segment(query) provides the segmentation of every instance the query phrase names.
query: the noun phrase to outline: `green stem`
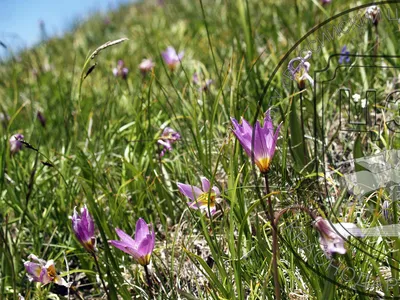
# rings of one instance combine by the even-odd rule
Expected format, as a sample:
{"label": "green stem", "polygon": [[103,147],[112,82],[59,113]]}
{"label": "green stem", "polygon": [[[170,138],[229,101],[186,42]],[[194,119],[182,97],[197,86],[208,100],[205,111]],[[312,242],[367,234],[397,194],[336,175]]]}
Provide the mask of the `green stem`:
{"label": "green stem", "polygon": [[275,222],[276,226],[279,222],[279,221],[283,214],[284,214],[288,211],[294,210],[298,210],[306,212],[313,220],[315,220],[317,216],[315,215],[316,214],[306,207],[298,204],[296,204],[283,209],[278,213],[276,219],[275,217]]}
{"label": "green stem", "polygon": [[303,108],[303,95],[304,94],[300,93],[300,119],[302,134],[303,153],[304,155],[304,165],[308,164],[307,163],[307,154],[306,150],[305,135],[304,123]]}
{"label": "green stem", "polygon": [[100,279],[102,283],[104,289],[107,295],[107,299],[111,299],[106,286],[104,281],[100,267],[98,262],[97,255],[96,257],[95,253],[91,253],[92,257],[93,256],[99,275]]}
{"label": "green stem", "polygon": [[150,296],[153,300],[154,297],[153,294],[153,286],[152,282],[151,275],[148,269],[148,265],[144,265],[145,272],[146,276],[146,279],[149,290]]}
{"label": "green stem", "polygon": [[[277,260],[278,252],[278,243],[277,230],[276,223],[274,217],[274,209],[273,211],[271,196],[268,196],[267,200],[268,204],[268,208],[269,212],[270,220],[272,227],[272,260],[273,274],[274,282],[275,300],[280,300],[281,298],[280,286],[279,281],[278,264]],[[270,191],[268,179],[268,173],[266,172],[264,173],[266,194],[269,195]]]}

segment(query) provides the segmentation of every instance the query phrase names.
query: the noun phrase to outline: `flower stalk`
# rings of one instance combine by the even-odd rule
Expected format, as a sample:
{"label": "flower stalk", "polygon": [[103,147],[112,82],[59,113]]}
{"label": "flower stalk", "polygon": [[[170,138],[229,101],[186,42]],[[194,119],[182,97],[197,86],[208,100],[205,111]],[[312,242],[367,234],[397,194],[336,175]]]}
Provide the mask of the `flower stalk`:
{"label": "flower stalk", "polygon": [[303,95],[304,94],[300,93],[300,119],[302,135],[303,152],[304,156],[304,165],[306,165],[307,157],[306,145],[305,140],[305,130],[304,123],[303,106]]}
{"label": "flower stalk", "polygon": [[107,299],[111,299],[106,285],[104,281],[100,266],[96,255],[94,252],[90,252],[94,260],[96,267],[98,271],[99,277],[103,286],[104,289],[107,296]]}
{"label": "flower stalk", "polygon": [[262,174],[264,174],[265,184],[265,191],[268,196],[267,200],[268,204],[268,208],[270,220],[272,228],[272,263],[274,283],[275,298],[276,300],[280,300],[281,298],[279,279],[278,266],[277,260],[278,256],[278,245],[277,228],[276,224],[274,217],[274,212],[271,199],[270,192],[268,177],[268,172],[266,172]]}
{"label": "flower stalk", "polygon": [[148,265],[145,265],[143,266],[145,271],[147,284],[148,285],[149,293],[151,298],[155,298],[153,296],[153,284],[151,275],[149,270]]}

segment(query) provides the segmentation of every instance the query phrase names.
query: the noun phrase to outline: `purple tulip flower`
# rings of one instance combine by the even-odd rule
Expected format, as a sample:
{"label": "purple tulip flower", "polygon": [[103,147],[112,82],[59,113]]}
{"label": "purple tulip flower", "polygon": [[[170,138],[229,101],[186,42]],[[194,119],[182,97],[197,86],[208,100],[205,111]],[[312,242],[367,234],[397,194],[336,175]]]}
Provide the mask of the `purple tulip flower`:
{"label": "purple tulip flower", "polygon": [[166,51],[162,52],[162,56],[164,60],[164,61],[171,70],[173,70],[176,68],[177,64],[179,64],[182,59],[184,55],[184,51],[179,52],[179,55],[173,47],[169,46],[170,47],[167,47]]}
{"label": "purple tulip flower", "polygon": [[14,134],[10,139],[9,141],[10,145],[10,150],[11,154],[15,154],[21,150],[23,146],[23,144],[24,143],[20,142],[24,140],[24,136],[23,135],[18,133],[19,134]]}
{"label": "purple tulip flower", "polygon": [[[277,127],[275,133],[270,113],[270,109],[266,111],[264,121],[264,125],[262,128],[258,120],[253,128],[243,117],[241,126],[236,119],[232,118],[230,119],[234,127],[233,132],[249,157],[252,158],[252,153],[254,153],[254,162],[262,173],[266,173],[269,169],[273,157],[275,152],[278,135],[280,130],[281,124]],[[255,132],[254,143],[254,150],[252,147],[252,137],[253,131]]]}
{"label": "purple tulip flower", "polygon": [[155,64],[151,59],[143,59],[139,66],[139,68],[143,76],[147,74],[149,72],[154,68]]}
{"label": "purple tulip flower", "polygon": [[123,79],[127,79],[128,71],[129,71],[128,68],[124,67],[124,61],[119,59],[117,67],[113,68],[113,73],[115,77],[121,77]]}
{"label": "purple tulip flower", "polygon": [[320,235],[319,240],[321,249],[323,250],[327,258],[331,258],[333,253],[344,254],[347,252],[344,246],[345,239],[347,239],[350,235],[362,237],[364,236],[360,229],[356,225],[352,223],[342,223],[332,224],[328,221],[321,217],[317,217],[314,222],[314,226],[318,231]]}
{"label": "purple tulip flower", "polygon": [[85,205],[81,210],[81,215],[78,214],[75,206],[74,212],[71,218],[72,222],[72,227],[75,235],[78,240],[88,252],[93,253],[97,250],[95,244],[96,246],[96,240],[94,234],[94,223],[93,219]]}
{"label": "purple tulip flower", "polygon": [[46,261],[37,257],[36,255],[32,254],[27,259],[31,260],[24,263],[25,268],[28,274],[29,280],[32,281],[39,282],[45,285],[51,282],[68,287],[69,285],[62,277],[57,274],[54,264],[53,260]]}
{"label": "purple tulip flower", "polygon": [[168,151],[172,150],[172,144],[181,138],[180,134],[173,129],[169,127],[165,127],[161,136],[158,140],[157,143],[164,147],[163,148],[160,154],[161,157],[165,155],[166,151]]}
{"label": "purple tulip flower", "polygon": [[201,177],[202,186],[201,190],[199,187],[193,186],[186,184],[181,183],[177,183],[180,192],[187,197],[193,201],[187,203],[190,208],[195,209],[200,209],[200,211],[205,212],[208,217],[213,216],[217,211],[216,207],[216,203],[218,203],[222,200],[219,198],[220,194],[218,187],[214,186],[212,188],[208,179],[204,177]]}
{"label": "purple tulip flower", "polygon": [[121,241],[115,240],[110,240],[109,243],[115,247],[131,255],[137,262],[143,266],[149,265],[150,261],[151,255],[155,245],[155,234],[154,229],[150,230],[151,226],[150,226],[140,217],[136,224],[135,239],[133,239],[127,234],[123,231],[117,228],[115,230]]}

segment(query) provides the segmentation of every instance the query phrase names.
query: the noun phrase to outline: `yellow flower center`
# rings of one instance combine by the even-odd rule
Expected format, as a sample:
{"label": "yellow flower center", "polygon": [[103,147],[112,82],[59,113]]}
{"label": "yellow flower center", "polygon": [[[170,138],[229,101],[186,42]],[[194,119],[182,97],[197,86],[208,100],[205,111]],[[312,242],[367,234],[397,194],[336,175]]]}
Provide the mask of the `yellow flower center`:
{"label": "yellow flower center", "polygon": [[268,172],[271,161],[269,157],[265,157],[255,161],[256,164],[262,173]]}
{"label": "yellow flower center", "polygon": [[49,277],[53,280],[57,277],[57,273],[55,268],[54,265],[52,265],[47,268],[47,273]]}
{"label": "yellow flower center", "polygon": [[150,262],[150,260],[151,254],[148,254],[144,256],[137,259],[137,261],[140,265],[145,266],[149,264]]}
{"label": "yellow flower center", "polygon": [[202,194],[196,199],[196,202],[198,207],[202,207],[203,206],[208,207],[208,202],[210,207],[210,208],[215,206],[215,200],[216,196],[215,192],[212,192],[210,193],[207,192]]}

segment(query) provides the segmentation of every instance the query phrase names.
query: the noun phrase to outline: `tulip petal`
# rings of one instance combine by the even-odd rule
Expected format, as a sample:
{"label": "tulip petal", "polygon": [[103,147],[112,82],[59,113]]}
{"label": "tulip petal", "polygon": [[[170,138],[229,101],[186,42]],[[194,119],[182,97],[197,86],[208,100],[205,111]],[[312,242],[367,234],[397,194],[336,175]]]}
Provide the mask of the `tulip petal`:
{"label": "tulip petal", "polygon": [[25,268],[30,277],[29,276],[30,281],[40,281],[40,276],[42,268],[39,264],[32,262],[25,262],[24,265]]}
{"label": "tulip petal", "polygon": [[220,191],[218,187],[214,186],[213,185],[212,190],[215,194],[217,196],[221,195],[220,194]]}
{"label": "tulip petal", "polygon": [[141,218],[139,218],[136,224],[135,239],[136,243],[138,244],[149,235],[149,228],[147,223]]}
{"label": "tulip petal", "polygon": [[139,245],[137,251],[141,257],[143,256],[150,255],[152,252],[154,248],[154,243],[151,235],[150,234],[142,240]]}
{"label": "tulip petal", "polygon": [[123,231],[121,229],[117,228],[115,230],[117,234],[121,240],[121,242],[122,242],[132,248],[136,248],[136,243],[134,239]]}
{"label": "tulip petal", "polygon": [[189,185],[188,184],[178,183],[177,184],[179,189],[181,193],[188,197],[188,198],[192,200],[196,200],[203,192],[198,187]]}
{"label": "tulip petal", "polygon": [[121,241],[115,240],[110,240],[109,243],[113,246],[121,250],[130,255],[133,255],[133,253],[137,253],[137,251],[133,248],[132,248],[130,244],[127,244]]}
{"label": "tulip petal", "polygon": [[201,177],[202,186],[203,192],[207,193],[208,191],[209,193],[210,187],[210,181],[205,177]]}

